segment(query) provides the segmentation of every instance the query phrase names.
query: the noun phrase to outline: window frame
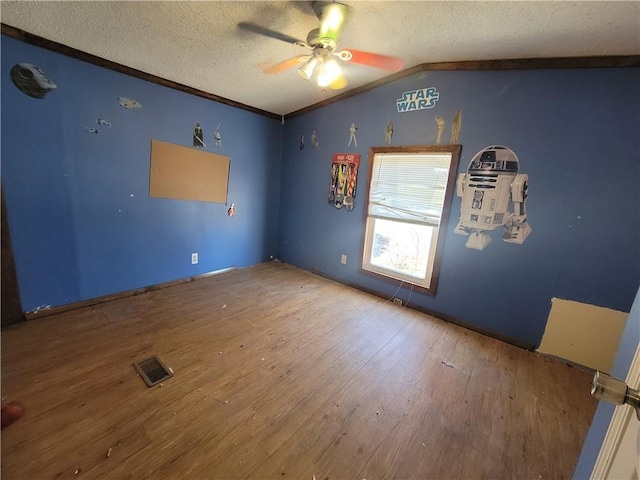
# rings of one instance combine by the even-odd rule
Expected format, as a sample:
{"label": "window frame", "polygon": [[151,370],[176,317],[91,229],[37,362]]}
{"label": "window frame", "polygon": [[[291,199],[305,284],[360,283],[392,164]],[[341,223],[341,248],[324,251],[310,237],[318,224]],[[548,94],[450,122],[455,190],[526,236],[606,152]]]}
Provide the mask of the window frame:
{"label": "window frame", "polygon": [[[400,281],[412,285],[414,289],[421,291],[430,295],[436,295],[439,278],[440,268],[444,247],[444,242],[447,232],[449,218],[451,211],[458,172],[461,149],[461,145],[428,145],[394,146],[370,147],[366,195],[364,203],[362,236],[361,241],[361,260],[359,270],[368,275],[387,281],[396,282]],[[438,228],[436,244],[431,271],[431,278],[428,288],[413,281],[409,275],[386,273],[384,268],[373,266],[372,270],[364,267],[368,260],[364,256],[371,252],[373,247],[372,242],[373,233],[368,234],[368,220],[378,218],[369,214],[369,207],[371,191],[372,176],[374,172],[374,159],[377,154],[442,154],[449,153],[451,158],[445,191],[443,207]],[[393,220],[405,223],[413,223],[409,221]],[[370,258],[368,262],[371,268]]]}

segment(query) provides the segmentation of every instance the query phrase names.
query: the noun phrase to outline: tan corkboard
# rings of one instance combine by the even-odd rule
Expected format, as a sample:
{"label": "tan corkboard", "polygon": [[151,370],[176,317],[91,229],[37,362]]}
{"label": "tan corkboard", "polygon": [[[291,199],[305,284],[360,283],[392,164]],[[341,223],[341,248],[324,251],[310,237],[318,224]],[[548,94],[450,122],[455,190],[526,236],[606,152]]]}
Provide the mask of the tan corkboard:
{"label": "tan corkboard", "polygon": [[226,203],[227,199],[230,158],[188,147],[173,144],[152,139],[151,146],[150,175],[150,187],[149,196],[155,197],[209,202]]}

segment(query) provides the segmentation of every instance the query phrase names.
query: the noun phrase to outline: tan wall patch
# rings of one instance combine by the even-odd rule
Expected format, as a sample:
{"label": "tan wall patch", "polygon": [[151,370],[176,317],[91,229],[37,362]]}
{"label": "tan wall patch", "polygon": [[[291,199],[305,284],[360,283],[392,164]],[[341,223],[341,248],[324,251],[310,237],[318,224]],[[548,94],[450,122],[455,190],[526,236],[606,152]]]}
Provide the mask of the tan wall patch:
{"label": "tan wall patch", "polygon": [[583,303],[556,298],[552,298],[552,305],[541,344],[537,352],[553,355],[606,373],[611,372],[622,334],[628,317],[627,313]]}

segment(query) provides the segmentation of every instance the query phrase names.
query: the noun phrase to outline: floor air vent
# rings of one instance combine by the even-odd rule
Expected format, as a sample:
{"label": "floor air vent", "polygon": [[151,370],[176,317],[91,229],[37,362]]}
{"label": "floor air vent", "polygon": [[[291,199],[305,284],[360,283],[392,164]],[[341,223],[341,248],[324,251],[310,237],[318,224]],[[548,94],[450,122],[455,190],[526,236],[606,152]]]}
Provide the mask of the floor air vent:
{"label": "floor air vent", "polygon": [[173,371],[165,366],[161,360],[155,355],[147,359],[137,362],[133,364],[135,368],[148,387],[151,387],[160,383],[169,378],[173,375]]}

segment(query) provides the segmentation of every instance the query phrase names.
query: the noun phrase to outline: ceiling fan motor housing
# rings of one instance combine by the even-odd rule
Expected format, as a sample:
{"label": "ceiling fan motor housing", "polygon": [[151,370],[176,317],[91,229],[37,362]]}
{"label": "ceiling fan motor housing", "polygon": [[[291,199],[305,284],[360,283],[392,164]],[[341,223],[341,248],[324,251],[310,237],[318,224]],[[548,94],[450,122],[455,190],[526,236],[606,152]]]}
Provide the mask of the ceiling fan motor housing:
{"label": "ceiling fan motor housing", "polygon": [[312,30],[308,33],[306,41],[311,47],[321,46],[331,51],[335,51],[338,45],[337,40],[332,38],[328,36],[320,37],[320,30],[317,28]]}

